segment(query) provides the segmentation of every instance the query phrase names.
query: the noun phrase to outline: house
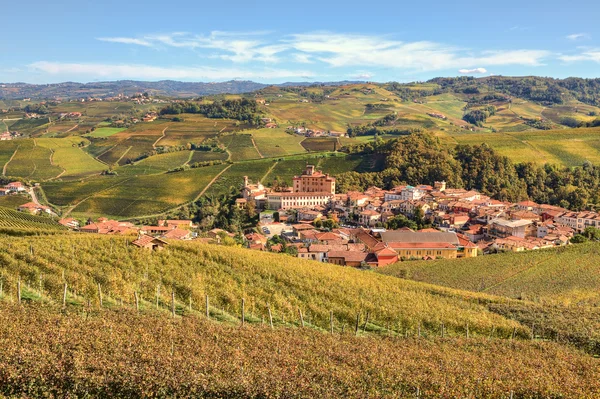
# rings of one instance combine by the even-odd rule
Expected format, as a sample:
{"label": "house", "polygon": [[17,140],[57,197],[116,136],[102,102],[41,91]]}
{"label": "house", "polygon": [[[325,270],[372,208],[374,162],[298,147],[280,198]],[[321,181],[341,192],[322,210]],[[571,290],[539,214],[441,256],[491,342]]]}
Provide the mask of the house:
{"label": "house", "polygon": [[21,205],[17,208],[20,212],[27,212],[33,214],[38,214],[44,212],[48,213],[49,214],[54,214],[54,213],[50,207],[45,206],[36,204],[32,202],[28,202],[28,203]]}
{"label": "house", "polygon": [[78,229],[80,225],[79,221],[73,218],[63,218],[58,221],[58,223],[62,225],[71,229]]}
{"label": "house", "polygon": [[132,242],[132,245],[136,246],[140,248],[148,249],[153,250],[162,250],[168,243],[160,238],[141,234],[137,239]]}
{"label": "house", "polygon": [[499,218],[491,221],[487,227],[487,234],[490,236],[500,238],[505,238],[509,236],[524,238],[527,236],[531,236],[535,235],[534,231],[535,227],[532,221],[527,219],[517,220],[508,220],[503,218]]}
{"label": "house", "polygon": [[183,240],[190,240],[192,237],[192,232],[189,230],[177,228],[170,230],[163,235],[162,238],[166,239]]}
{"label": "house", "polygon": [[16,181],[17,182],[12,182],[5,185],[5,188],[8,189],[13,192],[21,192],[26,191],[26,187],[25,186],[22,182]]}
{"label": "house", "polygon": [[362,266],[368,256],[368,252],[348,251],[329,251],[327,255],[328,255],[328,263],[344,266],[358,267]]}
{"label": "house", "polygon": [[173,228],[190,228],[194,227],[193,222],[190,220],[159,220],[158,223],[159,226],[165,226]]}
{"label": "house", "polygon": [[381,233],[382,243],[386,244],[388,248],[392,249],[402,258],[414,258],[418,259],[431,258],[443,258],[450,259],[457,258],[460,244],[457,234],[452,232],[428,231],[422,231],[416,232],[409,230],[394,230]]}
{"label": "house", "polygon": [[381,215],[379,212],[372,210],[365,210],[359,214],[359,223],[362,225],[372,227],[381,219]]}

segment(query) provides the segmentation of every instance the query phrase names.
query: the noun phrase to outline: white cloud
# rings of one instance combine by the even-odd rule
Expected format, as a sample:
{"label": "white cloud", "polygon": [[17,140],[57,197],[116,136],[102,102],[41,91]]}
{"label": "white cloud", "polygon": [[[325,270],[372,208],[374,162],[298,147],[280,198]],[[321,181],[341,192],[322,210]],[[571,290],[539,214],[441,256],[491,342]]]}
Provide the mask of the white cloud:
{"label": "white cloud", "polygon": [[213,54],[208,54],[209,58],[226,60],[235,63],[245,63],[256,61],[267,63],[290,61],[301,63],[321,62],[332,67],[346,67],[350,66],[379,67],[415,71],[430,71],[459,68],[475,68],[481,65],[515,65],[538,66],[552,53],[547,51],[523,49],[474,52],[446,44],[427,41],[405,42],[391,39],[387,36],[345,34],[326,32],[315,32],[290,35],[280,39],[275,39],[266,32],[228,32],[214,31],[206,35],[199,35],[182,32],[164,34],[148,35],[137,38],[103,38],[99,40],[145,46],[213,50]]}
{"label": "white cloud", "polygon": [[595,62],[600,63],[600,49],[591,49],[575,55],[563,55],[559,56],[559,59],[566,62],[592,61]]}
{"label": "white cloud", "polygon": [[349,76],[353,79],[358,80],[371,80],[373,76],[373,74],[369,72],[360,72],[356,74]]}
{"label": "white cloud", "polygon": [[587,33],[574,33],[576,34],[571,34],[566,36],[567,39],[574,41],[582,39],[589,39],[590,37],[591,36]]}
{"label": "white cloud", "polygon": [[132,44],[149,47],[153,45],[148,41],[141,39],[134,38],[118,37],[102,37],[104,38],[99,38],[96,40],[107,42],[117,43],[128,44]]}
{"label": "white cloud", "polygon": [[483,68],[479,67],[481,68],[465,69],[460,69],[458,72],[462,74],[483,74],[487,72],[488,71],[484,68]]}
{"label": "white cloud", "polygon": [[535,66],[542,65],[542,61],[549,56],[550,52],[543,50],[526,50],[528,49],[486,51],[474,54],[463,49],[439,43],[426,41],[410,42],[404,42],[376,36],[339,34],[324,32],[291,35],[291,39],[287,41],[294,49],[311,54],[321,61],[333,67],[358,66],[371,66],[410,70],[415,71],[430,71],[462,67],[475,67],[479,65],[520,65]]}
{"label": "white cloud", "polygon": [[261,79],[268,80],[286,78],[300,78],[309,79],[314,76],[312,72],[307,71],[267,68],[259,70],[253,70],[245,68],[180,67],[160,67],[147,65],[125,64],[64,63],[41,61],[27,65],[34,72],[40,72],[52,75],[81,76],[88,76],[95,79],[99,78],[114,79],[129,78],[154,80],[163,79],[174,79],[187,80],[200,79],[217,80],[240,79]]}
{"label": "white cloud", "polygon": [[208,49],[219,50],[217,54],[212,55],[212,58],[218,58],[238,63],[245,63],[253,60],[272,63],[281,61],[276,55],[289,49],[287,45],[280,43],[271,44],[257,38],[269,33],[265,31],[241,32],[231,32],[213,31],[206,35],[196,35],[183,32],[177,32],[165,34],[147,35],[140,38],[102,38],[98,40],[152,47],[159,47],[163,46],[187,49]]}

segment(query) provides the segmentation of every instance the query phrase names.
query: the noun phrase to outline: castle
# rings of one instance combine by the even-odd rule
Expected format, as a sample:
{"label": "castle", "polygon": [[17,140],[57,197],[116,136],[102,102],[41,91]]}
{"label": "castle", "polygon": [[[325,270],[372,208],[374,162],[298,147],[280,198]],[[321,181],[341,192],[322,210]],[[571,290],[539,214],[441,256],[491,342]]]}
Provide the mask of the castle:
{"label": "castle", "polygon": [[266,188],[259,182],[256,184],[250,184],[247,176],[244,177],[244,185],[242,189],[242,195],[245,200],[254,200],[260,208],[264,206],[272,210],[301,208],[319,206],[325,206],[330,203],[335,194],[335,178],[316,170],[314,165],[307,165],[305,171],[300,175],[294,177],[291,191],[285,192],[272,192]]}

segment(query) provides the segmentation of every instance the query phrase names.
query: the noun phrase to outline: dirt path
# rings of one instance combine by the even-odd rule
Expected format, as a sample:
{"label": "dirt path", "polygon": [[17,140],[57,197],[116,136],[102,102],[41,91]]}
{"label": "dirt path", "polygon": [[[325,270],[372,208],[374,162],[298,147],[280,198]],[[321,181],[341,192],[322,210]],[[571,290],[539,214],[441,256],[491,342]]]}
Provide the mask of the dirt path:
{"label": "dirt path", "polygon": [[218,178],[228,170],[233,164],[229,164],[229,165],[216,175],[200,193],[196,196],[192,202],[195,202],[199,200],[205,193],[215,182]]}
{"label": "dirt path", "polygon": [[264,157],[259,150],[255,142],[253,137],[251,137],[251,140],[254,147],[257,153],[259,154],[260,158],[264,158]]}
{"label": "dirt path", "polygon": [[67,209],[68,210],[63,213],[63,218],[68,216],[74,209],[82,203],[91,198],[103,192],[111,189],[119,185],[123,184],[132,179],[133,178],[128,178],[111,186],[105,189],[99,191],[84,198],[80,201],[79,201]]}
{"label": "dirt path", "polygon": [[123,158],[133,147],[131,146],[130,145],[127,149],[120,157],[116,162],[116,165],[119,165],[119,163]]}
{"label": "dirt path", "polygon": [[35,192],[35,190],[32,186],[31,188],[29,188],[28,192],[30,195],[33,203],[39,206],[41,205],[39,201]]}
{"label": "dirt path", "polygon": [[166,130],[167,130],[169,126],[168,126],[163,129],[161,137],[160,137],[153,143],[152,147],[155,148],[156,148],[157,143],[165,137],[166,137]]}
{"label": "dirt path", "polygon": [[187,205],[195,202],[199,200],[206,192],[216,181],[219,177],[225,173],[233,164],[229,164],[229,165],[216,175],[207,185],[192,201],[184,203],[175,207],[156,214],[139,216],[132,218],[126,220],[137,220],[147,218],[157,217],[165,215],[167,213],[175,211],[180,209]]}
{"label": "dirt path", "polygon": [[[50,157],[50,163],[52,166],[56,166],[53,161],[53,156],[55,152],[51,147],[50,149],[51,152]],[[62,172],[58,175],[50,180],[57,179],[59,178],[66,173],[66,169],[61,167],[62,168]]]}
{"label": "dirt path", "polygon": [[190,154],[187,161],[184,164],[184,166],[190,165],[189,164],[191,161],[195,152],[193,149],[191,152],[190,150]]}
{"label": "dirt path", "polygon": [[75,129],[80,125],[78,124],[76,124],[76,125],[66,131],[65,133],[68,133]]}
{"label": "dirt path", "polygon": [[279,162],[280,161],[275,161],[272,166],[268,169],[264,176],[260,179],[260,181],[265,182],[267,178],[271,173],[272,171]]}
{"label": "dirt path", "polygon": [[6,176],[6,172],[8,165],[13,159],[17,152],[20,146],[19,144],[10,158],[5,164],[3,168],[2,175],[5,176]]}

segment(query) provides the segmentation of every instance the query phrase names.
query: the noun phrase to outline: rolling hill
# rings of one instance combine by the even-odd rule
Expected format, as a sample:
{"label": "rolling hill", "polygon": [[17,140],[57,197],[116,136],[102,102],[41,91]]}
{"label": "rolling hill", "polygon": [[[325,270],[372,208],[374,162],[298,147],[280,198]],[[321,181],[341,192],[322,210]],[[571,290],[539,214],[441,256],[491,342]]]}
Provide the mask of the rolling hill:
{"label": "rolling hill", "polygon": [[[57,395],[129,397],[134,396],[275,397],[341,396],[350,398],[407,396],[434,397],[472,396],[486,398],[592,397],[600,392],[598,360],[572,345],[596,354],[591,338],[562,332],[581,327],[574,322],[583,315],[598,321],[598,313],[577,312],[577,319],[555,307],[541,309],[535,303],[409,281],[366,271],[237,248],[195,243],[173,243],[161,251],[150,252],[128,245],[128,238],[66,233],[49,237],[0,237],[2,289],[0,296],[0,354],[0,394],[11,396],[36,396],[42,392],[53,392]],[[555,317],[543,326],[528,324],[530,314]],[[554,335],[552,320],[563,324],[560,337]],[[206,294],[209,300],[210,321],[206,319]],[[67,283],[66,308],[60,308]],[[273,318],[273,329],[269,328],[269,310]],[[596,332],[594,324],[580,323]],[[17,298],[19,280],[22,300]],[[357,314],[360,328],[355,334]]]}

